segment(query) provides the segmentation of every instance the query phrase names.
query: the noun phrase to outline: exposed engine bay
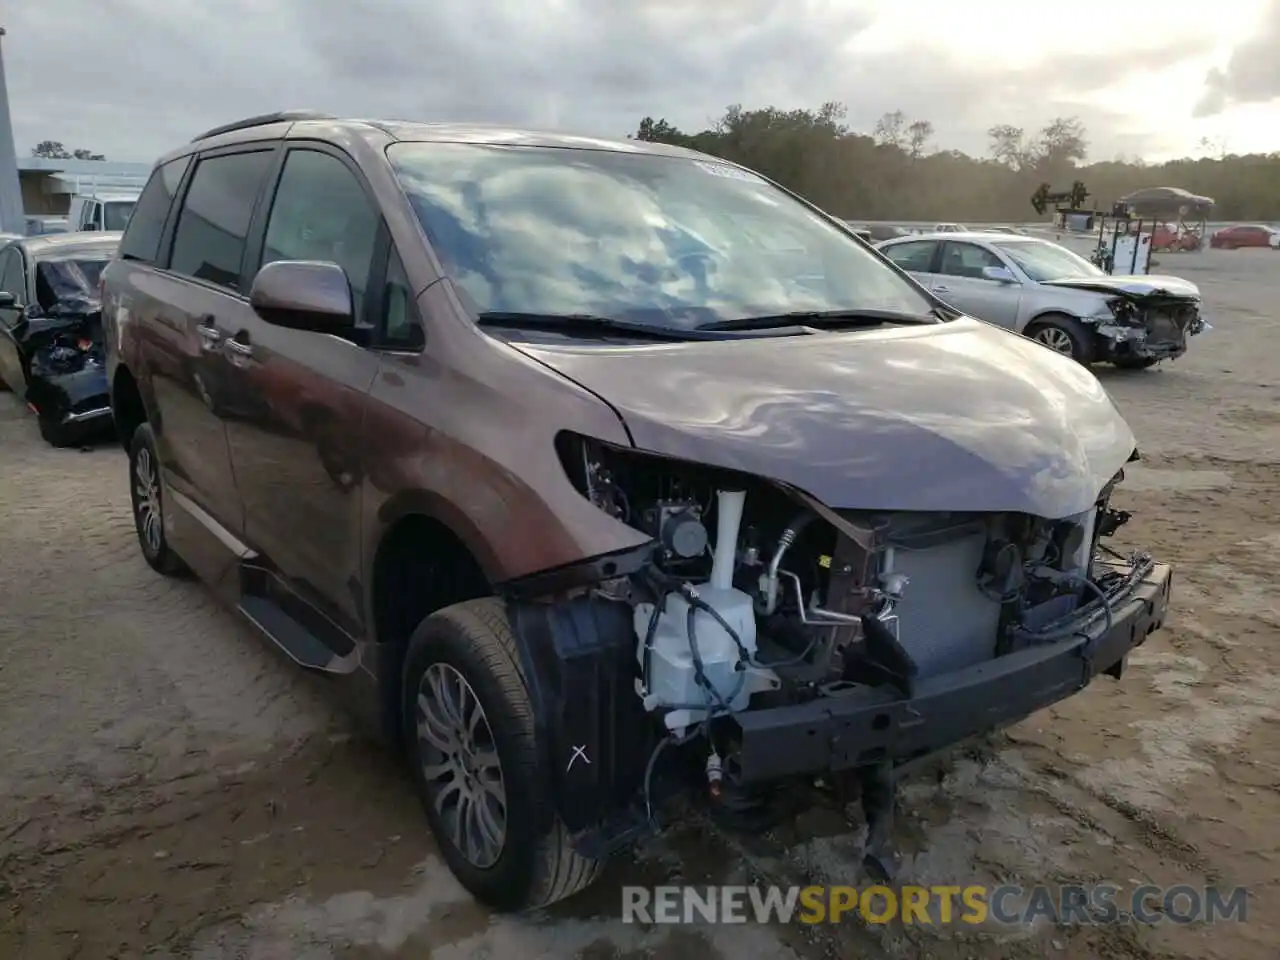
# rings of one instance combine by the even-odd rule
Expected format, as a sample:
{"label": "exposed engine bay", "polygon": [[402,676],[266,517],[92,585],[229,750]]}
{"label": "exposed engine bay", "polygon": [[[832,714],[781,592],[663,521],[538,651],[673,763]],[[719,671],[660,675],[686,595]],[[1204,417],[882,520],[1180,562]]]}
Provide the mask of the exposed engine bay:
{"label": "exposed engine bay", "polygon": [[724,476],[710,468],[681,468],[650,459],[610,457],[583,447],[583,490],[601,509],[652,536],[659,546],[644,585],[610,583],[604,590],[625,589],[634,604],[640,674],[636,687],[648,710],[662,712],[667,728],[680,734],[713,715],[746,709],[757,693],[792,699],[828,695],[846,683],[907,685],[913,678],[963,668],[1049,637],[1091,604],[1103,608],[1118,573],[1095,574],[1093,562],[1101,538],[1114,532],[1129,516],[1108,506],[1115,478],[1088,513],[1055,521],[1015,514],[843,514],[843,531],[797,504],[773,484]]}
{"label": "exposed engine bay", "polygon": [[70,295],[60,298],[27,322],[22,330],[21,346],[28,359],[28,382],[26,400],[38,415],[57,423],[88,417],[109,421],[109,398],[100,307],[96,299],[79,295]]}
{"label": "exposed engine bay", "polygon": [[[595,592],[630,605],[635,637],[635,691],[649,714],[660,719],[667,744],[703,743],[707,785],[720,798],[738,779],[737,736],[752,712],[775,706],[832,703],[857,692],[873,691],[887,701],[910,700],[922,684],[1077,634],[1091,621],[1112,622],[1113,608],[1153,566],[1149,555],[1120,556],[1101,543],[1130,518],[1109,506],[1123,470],[1100,492],[1091,510],[1056,520],[1011,513],[882,513],[820,511],[771,481],[625,451],[573,437],[560,452],[577,486],[599,508],[654,539],[651,562],[637,574],[596,584]],[[882,792],[890,774],[871,751],[866,758],[879,774],[862,793]]]}

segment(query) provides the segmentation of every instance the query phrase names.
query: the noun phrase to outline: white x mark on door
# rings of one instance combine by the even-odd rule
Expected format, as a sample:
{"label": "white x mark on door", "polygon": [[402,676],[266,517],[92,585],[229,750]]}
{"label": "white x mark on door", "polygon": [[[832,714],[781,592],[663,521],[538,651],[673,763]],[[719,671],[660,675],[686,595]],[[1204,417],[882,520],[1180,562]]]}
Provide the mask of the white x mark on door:
{"label": "white x mark on door", "polygon": [[567,773],[579,758],[585,763],[590,765],[591,761],[587,755],[585,745],[573,746],[571,757],[566,768]]}

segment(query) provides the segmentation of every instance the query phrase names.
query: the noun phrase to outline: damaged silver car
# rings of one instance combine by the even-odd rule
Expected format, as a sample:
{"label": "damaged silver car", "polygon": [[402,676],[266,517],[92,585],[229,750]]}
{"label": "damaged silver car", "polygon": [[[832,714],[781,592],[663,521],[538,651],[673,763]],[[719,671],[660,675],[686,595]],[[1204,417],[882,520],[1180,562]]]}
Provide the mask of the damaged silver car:
{"label": "damaged silver car", "polygon": [[1086,365],[1104,361],[1125,369],[1144,369],[1187,352],[1189,338],[1205,330],[1198,287],[1183,279],[1166,276],[1111,276],[1065,247],[1043,239],[994,233],[945,233],[890,240],[877,246],[884,255],[914,276],[939,297],[962,312],[1021,333]]}

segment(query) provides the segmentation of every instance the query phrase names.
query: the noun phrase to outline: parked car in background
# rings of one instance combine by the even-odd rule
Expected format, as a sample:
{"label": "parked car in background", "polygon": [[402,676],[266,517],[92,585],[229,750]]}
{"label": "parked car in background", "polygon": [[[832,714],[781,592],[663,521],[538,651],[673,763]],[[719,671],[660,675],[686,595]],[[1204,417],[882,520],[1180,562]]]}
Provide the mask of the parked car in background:
{"label": "parked car in background", "polygon": [[844,221],[865,239],[874,244],[886,240],[911,235],[909,230],[899,226],[883,224],[867,224],[855,221]]}
{"label": "parked car in background", "polygon": [[36,415],[42,437],[53,446],[68,446],[110,434],[112,422],[105,368],[98,284],[102,271],[116,251],[120,233],[92,234],[66,234],[54,237],[24,238],[0,246],[0,381],[19,396]]}
{"label": "parked car in background", "polygon": [[25,218],[26,236],[36,237],[54,235],[69,232],[69,225],[68,218],[64,216],[29,216]]}
{"label": "parked car in background", "polygon": [[138,199],[138,191],[119,191],[115,192],[73,196],[70,202],[68,217],[71,231],[123,231]]}
{"label": "parked car in background", "polygon": [[1007,234],[1022,236],[1027,235],[1025,230],[1021,228],[1012,226],[1002,226],[993,226],[985,229],[987,232]]}
{"label": "parked car in background", "polygon": [[933,233],[949,233],[968,232],[968,228],[962,224],[954,223],[939,223],[934,226]]}
{"label": "parked car in background", "polygon": [[1153,252],[1189,252],[1201,249],[1202,241],[1200,234],[1192,229],[1180,229],[1163,224],[1158,224],[1152,231],[1151,248]]}
{"label": "parked car in background", "polygon": [[1143,369],[1184,354],[1190,338],[1203,330],[1198,287],[1188,281],[1168,276],[1112,276],[1070,250],[1049,240],[990,233],[947,233],[904,238],[877,245],[881,252],[958,310],[1025,335],[1086,365],[1102,360],[1127,369]]}
{"label": "parked car in background", "polygon": [[[954,311],[813,206],[744,167],[679,147],[457,124],[413,124],[288,113],[246,119],[183,144],[158,162],[102,284],[113,409],[125,448],[139,550],[158,573],[192,571],[300,665],[344,682],[404,753],[443,858],[471,893],[502,910],[539,906],[572,894],[599,877],[605,858],[670,822],[672,790],[695,790],[718,819],[762,830],[812,796],[814,777],[862,792],[869,864],[887,874],[896,769],[943,747],[1026,716],[1110,673],[1164,621],[1171,571],[1142,552],[1111,559],[1101,544],[1129,516],[1108,504],[1137,448],[1131,432],[1095,378],[1065,357]],[[209,402],[209,382],[239,401],[232,408]]]}
{"label": "parked car in background", "polygon": [[1250,225],[1235,225],[1223,228],[1215,232],[1210,239],[1210,246],[1219,249],[1261,248],[1280,249],[1280,229],[1268,225],[1252,224]]}
{"label": "parked car in background", "polygon": [[912,235],[910,230],[900,226],[880,224],[874,224],[867,227],[874,241],[879,242],[900,237]]}

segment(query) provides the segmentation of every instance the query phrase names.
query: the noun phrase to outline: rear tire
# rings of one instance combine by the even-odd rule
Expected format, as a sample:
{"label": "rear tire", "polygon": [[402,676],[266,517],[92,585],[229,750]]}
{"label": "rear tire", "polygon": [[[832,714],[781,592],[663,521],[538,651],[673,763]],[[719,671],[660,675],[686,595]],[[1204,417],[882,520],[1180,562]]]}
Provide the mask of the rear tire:
{"label": "rear tire", "polygon": [[144,423],[135,430],[129,449],[129,472],[130,494],[136,534],[145,560],[155,570],[165,576],[180,577],[187,573],[187,566],[169,547],[165,534],[162,503],[163,485],[153,432],[148,423]]}
{"label": "rear tire", "polygon": [[550,780],[540,760],[534,715],[513,633],[502,601],[491,597],[461,602],[436,612],[421,622],[408,643],[402,682],[402,720],[411,771],[439,849],[454,875],[478,900],[499,911],[519,911],[541,907],[573,895],[596,881],[605,863],[578,855],[555,811]]}
{"label": "rear tire", "polygon": [[1064,314],[1051,314],[1039,318],[1027,327],[1024,333],[1029,338],[1063,355],[1068,356],[1085,366],[1092,364],[1096,358],[1093,331],[1078,320]]}

